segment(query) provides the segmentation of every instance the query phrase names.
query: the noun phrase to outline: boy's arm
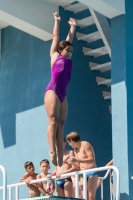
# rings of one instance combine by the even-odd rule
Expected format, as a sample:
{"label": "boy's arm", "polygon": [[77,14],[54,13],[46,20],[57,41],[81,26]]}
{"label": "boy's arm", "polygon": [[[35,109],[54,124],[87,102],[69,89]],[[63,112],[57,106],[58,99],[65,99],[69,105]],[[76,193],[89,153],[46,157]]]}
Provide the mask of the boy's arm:
{"label": "boy's arm", "polygon": [[68,22],[70,26],[70,30],[67,36],[66,41],[70,41],[68,42],[72,43],[75,31],[76,26],[76,22],[75,19],[71,18],[70,19]]}
{"label": "boy's arm", "polygon": [[69,169],[63,172],[63,174],[64,174],[76,171],[76,168],[72,165],[73,166]]}
{"label": "boy's arm", "polygon": [[81,158],[71,157],[69,161],[72,162],[86,163],[94,161],[94,157],[93,152],[89,143],[85,142],[87,143],[83,144],[82,148],[84,148],[84,150],[87,156],[87,158]]}
{"label": "boy's arm", "polygon": [[52,176],[50,177],[55,176],[56,176],[56,173],[57,167],[56,166],[54,170],[50,175]]}
{"label": "boy's arm", "polygon": [[20,180],[20,182],[24,182],[28,184],[31,180],[32,179],[28,178],[28,174],[26,174],[28,173],[24,174]]}
{"label": "boy's arm", "polygon": [[113,165],[113,158],[110,162],[105,165],[105,166],[109,166]]}
{"label": "boy's arm", "polygon": [[67,170],[62,172],[61,170],[58,170],[58,173],[56,175],[57,178],[60,178],[61,174],[65,174],[76,171],[76,169],[73,165],[71,168]]}
{"label": "boy's arm", "polygon": [[76,171],[80,170],[80,163],[76,162],[74,162],[70,164],[75,168],[75,171],[78,170]]}
{"label": "boy's arm", "polygon": [[[49,195],[48,194],[44,188],[43,187],[42,182],[38,182],[40,183],[37,183],[38,188],[41,193],[45,195]],[[41,179],[41,176],[39,175],[37,175],[37,179]]]}
{"label": "boy's arm", "polygon": [[[69,162],[69,159],[68,160],[68,164],[72,165],[75,169],[75,171],[80,169],[80,163],[76,162]],[[75,155],[74,151],[70,151],[69,156],[69,158],[73,157],[75,157]]]}

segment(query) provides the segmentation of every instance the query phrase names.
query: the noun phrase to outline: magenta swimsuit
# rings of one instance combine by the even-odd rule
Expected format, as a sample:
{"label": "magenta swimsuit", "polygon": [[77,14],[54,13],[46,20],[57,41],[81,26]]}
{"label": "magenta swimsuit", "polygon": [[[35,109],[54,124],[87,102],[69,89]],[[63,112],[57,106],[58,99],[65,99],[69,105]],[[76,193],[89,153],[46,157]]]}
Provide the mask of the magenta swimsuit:
{"label": "magenta swimsuit", "polygon": [[46,89],[45,93],[49,90],[53,90],[56,94],[60,100],[62,102],[64,99],[66,95],[66,89],[68,85],[69,81],[70,82],[72,71],[72,61],[70,60],[68,60],[60,54],[59,54],[56,60],[51,69],[51,80],[48,85]]}

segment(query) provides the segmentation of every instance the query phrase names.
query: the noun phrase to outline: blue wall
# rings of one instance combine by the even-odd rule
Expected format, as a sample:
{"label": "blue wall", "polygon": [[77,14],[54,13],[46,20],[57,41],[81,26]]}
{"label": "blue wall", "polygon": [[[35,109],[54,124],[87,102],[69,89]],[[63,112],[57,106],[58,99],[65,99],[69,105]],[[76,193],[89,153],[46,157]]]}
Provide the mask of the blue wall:
{"label": "blue wall", "polygon": [[[43,97],[46,86],[50,78],[49,55],[49,49],[52,41],[44,42],[12,27],[9,27],[2,30],[2,58],[0,61],[0,132],[2,136],[0,140],[0,163],[6,167],[8,178],[8,184],[18,182],[24,171],[23,165],[25,161],[30,160],[35,164],[36,170],[39,174],[39,163],[41,159],[48,158],[48,148],[46,136],[47,124],[47,118],[43,103]],[[110,101],[105,101],[102,96],[102,91],[108,89],[104,86],[97,86],[96,77],[102,75],[98,72],[90,71],[89,65],[89,61],[93,61],[101,63],[105,60],[109,60],[108,56],[104,56],[95,59],[91,57],[84,56],[82,52],[82,45],[95,48],[95,47],[103,45],[102,41],[95,42],[88,45],[87,43],[80,41],[78,42],[76,38],[74,38],[73,69],[73,74],[71,82],[68,88],[67,95],[69,106],[69,110],[64,133],[65,135],[71,131],[76,131],[81,135],[81,139],[89,141],[93,145],[96,155],[97,166],[104,166],[112,157],[112,146],[111,123],[111,116],[108,110],[108,106],[110,105]],[[61,40],[66,38],[70,26],[67,23],[69,16],[73,16],[74,13],[66,12],[60,7],[60,14],[62,17],[60,34]],[[81,29],[77,28],[78,31],[86,32],[95,30],[96,26],[90,26],[92,27]],[[23,189],[21,189],[21,198],[26,197],[28,193]],[[85,12],[76,15],[77,18],[90,14]],[[110,77],[109,72],[104,73],[104,77]],[[109,195],[107,191],[106,195]]]}
{"label": "blue wall", "polygon": [[39,163],[41,159],[48,158],[48,152],[45,150],[48,149],[46,136],[47,124],[47,119],[45,111],[43,104],[43,99],[44,91],[49,80],[50,73],[49,60],[49,50],[51,42],[44,42],[16,29],[12,27],[7,28],[2,30],[2,58],[0,61],[0,132],[1,136],[0,143],[0,163],[6,167],[8,178],[8,184],[18,182],[24,171],[23,165],[25,161],[30,160],[34,162],[37,171],[39,172]]}

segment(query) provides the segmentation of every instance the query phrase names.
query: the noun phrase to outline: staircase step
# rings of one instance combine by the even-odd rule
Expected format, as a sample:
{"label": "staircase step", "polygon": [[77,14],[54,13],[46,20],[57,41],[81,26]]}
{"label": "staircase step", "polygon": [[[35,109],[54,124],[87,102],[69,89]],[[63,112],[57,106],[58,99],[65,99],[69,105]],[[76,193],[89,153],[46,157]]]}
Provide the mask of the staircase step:
{"label": "staircase step", "polygon": [[91,50],[89,50],[85,52],[84,51],[84,55],[87,55],[97,57],[107,54],[108,54],[107,49],[105,46],[100,48],[99,48],[89,51]]}
{"label": "staircase step", "polygon": [[93,50],[91,48],[83,47],[82,50],[84,53],[85,54],[87,52]]}
{"label": "staircase step", "polygon": [[111,115],[112,113],[112,106],[109,106],[109,109]]}
{"label": "staircase step", "polygon": [[76,33],[76,36],[78,40],[82,40],[87,42],[90,43],[95,41],[101,39],[101,35],[100,35],[99,31],[96,31],[96,32],[89,34],[86,35],[86,34],[82,36],[79,36],[79,33]]}
{"label": "staircase step", "polygon": [[110,86],[111,84],[111,79],[104,78],[100,77],[96,77],[96,81],[98,85],[105,85]]}
{"label": "staircase step", "polygon": [[75,13],[81,12],[82,11],[87,9],[89,8],[84,5],[80,3],[75,3],[77,4],[70,4],[65,6],[64,9],[70,11],[74,12]]}
{"label": "staircase step", "polygon": [[103,91],[103,96],[105,100],[107,99],[111,99],[111,92]]}
{"label": "staircase step", "polygon": [[76,25],[79,26],[80,26],[80,28],[86,27],[91,25],[95,23],[93,17],[91,16],[89,17],[88,17],[78,20],[76,20]]}
{"label": "staircase step", "polygon": [[111,62],[108,62],[103,64],[99,64],[91,62],[90,61],[89,65],[92,71],[93,70],[97,70],[101,72],[103,72],[111,70]]}

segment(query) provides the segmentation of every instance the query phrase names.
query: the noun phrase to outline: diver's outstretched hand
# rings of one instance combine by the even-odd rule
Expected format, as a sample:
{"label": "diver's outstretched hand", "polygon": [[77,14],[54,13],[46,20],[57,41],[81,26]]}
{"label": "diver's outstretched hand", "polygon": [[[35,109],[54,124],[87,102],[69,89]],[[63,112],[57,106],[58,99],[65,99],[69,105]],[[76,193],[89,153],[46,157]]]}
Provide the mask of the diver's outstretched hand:
{"label": "diver's outstretched hand", "polygon": [[68,22],[70,26],[76,26],[76,23],[75,19],[71,18],[70,18]]}
{"label": "diver's outstretched hand", "polygon": [[54,13],[53,13],[55,21],[60,21],[61,19],[61,18],[57,12],[56,12]]}

